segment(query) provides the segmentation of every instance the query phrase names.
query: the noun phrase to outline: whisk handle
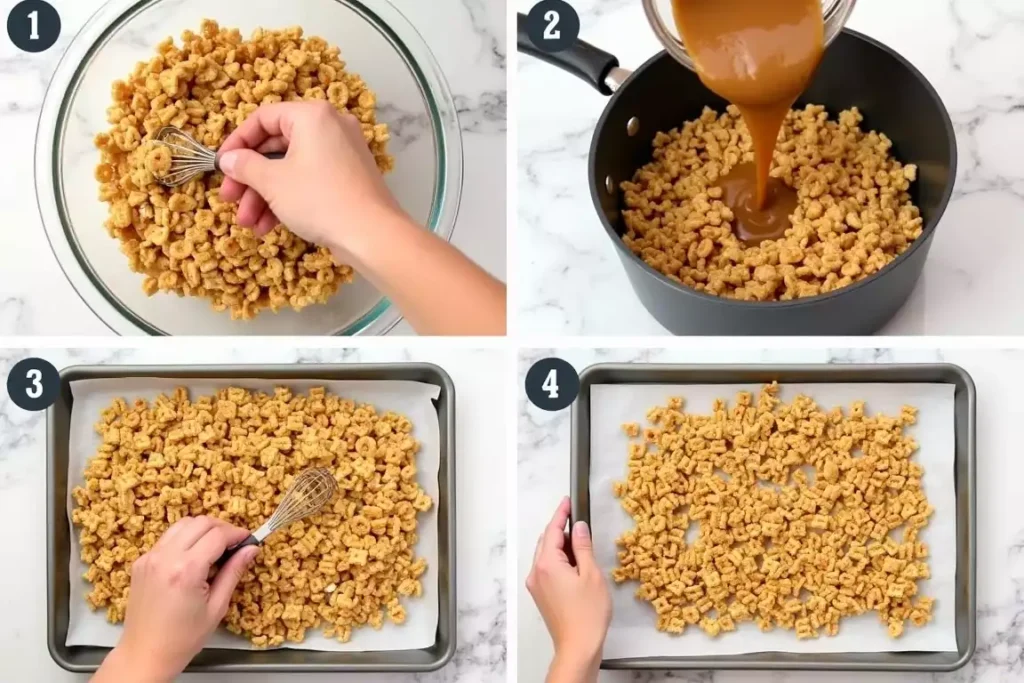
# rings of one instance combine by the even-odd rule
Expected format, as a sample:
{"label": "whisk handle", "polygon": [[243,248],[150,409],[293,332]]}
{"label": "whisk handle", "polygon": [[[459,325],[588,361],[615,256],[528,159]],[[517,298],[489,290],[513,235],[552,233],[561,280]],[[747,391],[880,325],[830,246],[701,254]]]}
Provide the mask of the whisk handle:
{"label": "whisk handle", "polygon": [[239,550],[247,546],[255,545],[259,545],[260,541],[255,536],[250,534],[246,539],[239,543],[226,549],[222,555],[215,561],[213,567],[219,569]]}

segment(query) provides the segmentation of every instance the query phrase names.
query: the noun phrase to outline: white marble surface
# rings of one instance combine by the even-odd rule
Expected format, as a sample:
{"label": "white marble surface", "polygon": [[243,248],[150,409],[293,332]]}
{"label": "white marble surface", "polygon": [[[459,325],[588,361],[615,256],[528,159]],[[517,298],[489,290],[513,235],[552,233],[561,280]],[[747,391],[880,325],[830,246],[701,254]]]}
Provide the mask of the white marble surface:
{"label": "white marble surface", "polygon": [[[419,675],[311,675],[298,677],[284,674],[186,675],[178,680],[194,683],[222,683],[250,681],[356,681],[362,682],[503,683],[506,665],[506,539],[504,488],[483,485],[497,468],[504,467],[504,451],[493,446],[506,443],[504,394],[493,390],[503,381],[507,366],[504,353],[486,350],[425,352],[396,349],[272,350],[206,349],[180,346],[153,350],[117,349],[0,349],[0,376],[5,378],[15,362],[27,356],[45,357],[58,368],[79,364],[272,363],[338,363],[416,361],[436,363],[449,373],[456,388],[457,596],[458,603],[457,650],[452,663],[438,672]],[[0,621],[0,681],[48,683],[86,681],[86,676],[69,674],[56,666],[46,650],[45,483],[45,413],[28,413],[12,405],[5,392],[0,397],[0,519],[6,520],[0,535],[3,559],[0,565],[0,613],[8,616]]]}
{"label": "white marble surface", "polygon": [[[902,53],[933,83],[949,110],[956,128],[960,159],[956,191],[934,239],[923,278],[907,305],[885,331],[889,334],[1024,334],[1024,308],[1005,302],[1007,293],[1021,290],[1024,274],[1014,261],[1024,248],[1024,97],[1024,3],[1016,0],[859,0],[848,26],[878,39]],[[518,61],[518,261],[514,264],[521,284],[516,303],[520,328],[528,332],[578,335],[667,333],[636,300],[613,247],[605,235],[591,204],[586,163],[594,127],[607,100],[582,82],[534,59],[522,55]],[[638,2],[622,0],[571,0],[581,17],[582,38],[616,55],[624,68],[635,68],[661,49]],[[519,12],[529,11],[535,0],[516,0]]]}
{"label": "white marble surface", "polygon": [[[4,141],[4,160],[0,171],[0,335],[108,335],[113,334],[80,299],[63,274],[49,247],[37,209],[33,176],[33,160],[36,126],[45,90],[58,59],[80,27],[103,4],[103,0],[49,0],[62,16],[62,33],[57,45],[40,55],[28,55],[17,50],[5,35],[0,42],[0,124]],[[506,221],[506,5],[504,0],[390,0],[419,31],[437,59],[452,89],[463,131],[465,179],[459,216],[453,236],[453,243],[498,278],[506,279],[505,225]],[[0,16],[6,17],[17,0],[0,0]],[[412,334],[411,328],[403,322],[391,334]]]}
{"label": "white marble surface", "polygon": [[[972,375],[977,387],[977,522],[978,642],[976,655],[964,669],[950,674],[866,674],[775,672],[601,672],[601,682],[638,682],[682,681],[692,683],[864,683],[1018,683],[1024,679],[1024,600],[1021,589],[1024,584],[1024,517],[1019,513],[1024,463],[1018,456],[1019,430],[1015,424],[1024,413],[1024,398],[1017,389],[1024,376],[1024,352],[993,350],[895,350],[873,349],[765,350],[754,348],[746,350],[716,349],[694,350],[623,349],[605,350],[532,350],[519,356],[520,376],[539,358],[557,355],[571,362],[578,371],[597,362],[753,363],[948,362],[962,366]],[[531,406],[521,394],[518,399],[518,497],[517,562],[518,680],[541,681],[553,651],[545,627],[523,584],[538,536],[561,497],[569,492],[570,412],[545,413]]]}

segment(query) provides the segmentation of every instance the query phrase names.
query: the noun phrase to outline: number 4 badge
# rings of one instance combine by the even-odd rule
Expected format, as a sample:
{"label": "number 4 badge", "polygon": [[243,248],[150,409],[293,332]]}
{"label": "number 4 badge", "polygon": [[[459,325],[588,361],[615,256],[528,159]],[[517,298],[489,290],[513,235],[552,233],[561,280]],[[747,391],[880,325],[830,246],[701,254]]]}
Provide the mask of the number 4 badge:
{"label": "number 4 badge", "polygon": [[528,371],[525,380],[525,390],[529,401],[540,409],[547,411],[559,411],[569,407],[578,395],[580,387],[579,375],[571,364],[560,358],[545,358],[534,363]]}

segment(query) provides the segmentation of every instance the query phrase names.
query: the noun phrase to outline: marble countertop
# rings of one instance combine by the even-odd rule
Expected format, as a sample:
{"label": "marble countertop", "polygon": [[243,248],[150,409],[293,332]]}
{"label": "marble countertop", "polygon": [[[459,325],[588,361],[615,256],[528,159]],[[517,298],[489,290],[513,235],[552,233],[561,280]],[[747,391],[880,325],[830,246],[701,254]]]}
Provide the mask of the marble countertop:
{"label": "marble countertop", "polygon": [[[950,335],[963,333],[1008,335],[1024,333],[1024,309],[998,303],[1023,285],[1015,259],[1024,249],[1024,138],[1018,133],[1024,121],[1024,76],[1019,67],[1024,59],[1024,3],[1011,0],[859,0],[848,25],[895,48],[919,68],[938,90],[955,124],[960,160],[955,194],[936,233],[922,280],[906,306],[883,332],[890,334]],[[586,165],[592,133],[607,100],[578,79],[524,55],[518,61],[517,129],[518,137],[517,315],[523,332],[572,335],[667,334],[638,301],[592,207]],[[635,68],[661,49],[638,2],[619,0],[571,0],[581,17],[581,38],[617,56],[624,68]],[[535,0],[516,0],[517,10],[526,13]]]}
{"label": "marble countertop", "polygon": [[[33,170],[35,132],[45,90],[56,64],[78,29],[103,4],[103,0],[49,0],[62,16],[62,34],[56,46],[38,56],[19,52],[6,37],[0,43],[0,127],[4,129],[5,163],[0,166],[0,324],[0,335],[109,335],[114,334],[85,305],[68,282],[48,244],[36,204]],[[420,32],[441,66],[451,88],[463,129],[464,184],[459,215],[452,243],[498,278],[506,278],[505,226],[506,220],[506,20],[505,1],[479,0],[390,0]],[[391,334],[412,334],[411,328],[404,321]],[[14,0],[0,2],[5,17]]]}
{"label": "marble countertop", "polygon": [[[993,350],[937,350],[829,349],[751,350],[722,349],[636,350],[533,350],[519,355],[520,377],[539,358],[558,356],[567,360],[579,371],[597,362],[753,363],[842,363],[947,362],[959,365],[971,373],[977,388],[977,651],[971,662],[960,671],[947,674],[827,674],[828,683],[957,683],[1015,683],[1024,679],[1022,644],[1024,561],[1024,520],[1019,513],[1024,461],[1015,455],[1019,438],[1014,416],[1024,415],[1024,398],[1009,378],[1024,377],[1024,352]],[[551,656],[551,644],[543,623],[524,585],[537,539],[561,497],[569,493],[570,412],[544,413],[520,396],[518,406],[518,494],[517,567],[518,677],[520,681],[541,681]],[[688,683],[819,683],[827,678],[819,672],[601,672],[601,682],[639,682],[684,681]]]}
{"label": "marble countertop", "polygon": [[[447,370],[456,388],[457,514],[457,650],[452,663],[435,673],[416,675],[307,675],[301,681],[330,681],[446,683],[456,681],[504,683],[506,665],[506,562],[505,487],[482,486],[504,462],[505,449],[494,449],[494,443],[506,444],[504,400],[492,390],[505,377],[504,355],[494,351],[406,351],[398,349],[356,350],[213,349],[197,346],[164,346],[159,350],[109,349],[0,349],[0,376],[6,377],[15,361],[30,356],[46,358],[58,368],[81,364],[270,363],[338,363],[414,361],[435,363]],[[9,616],[0,622],[0,681],[85,682],[86,676],[67,673],[52,662],[46,647],[45,413],[28,413],[14,406],[4,392],[0,399],[0,518],[7,520],[0,535],[5,560],[0,563],[0,612]],[[250,681],[292,681],[295,675],[273,674],[196,675],[181,676],[179,680],[192,683],[224,683]]]}

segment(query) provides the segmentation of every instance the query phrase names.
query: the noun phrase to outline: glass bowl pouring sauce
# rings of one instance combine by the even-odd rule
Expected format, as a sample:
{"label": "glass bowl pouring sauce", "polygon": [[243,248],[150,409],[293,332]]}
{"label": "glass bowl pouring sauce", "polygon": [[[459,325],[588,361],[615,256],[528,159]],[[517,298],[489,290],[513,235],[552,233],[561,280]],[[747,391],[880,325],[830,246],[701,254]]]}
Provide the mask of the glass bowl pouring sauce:
{"label": "glass bowl pouring sauce", "polygon": [[[696,67],[680,37],[675,23],[672,18],[672,0],[641,0],[649,23],[658,39],[670,55],[689,69],[696,71]],[[821,0],[824,25],[824,43],[826,47],[836,38],[846,23],[856,4],[856,0]]]}
{"label": "glass bowl pouring sauce", "polygon": [[106,118],[111,83],[128,75],[136,62],[151,58],[159,41],[188,29],[197,30],[203,18],[216,19],[222,26],[239,28],[245,36],[257,27],[278,28],[300,25],[308,35],[316,35],[341,48],[341,57],[350,71],[360,74],[378,97],[378,119],[391,127],[389,151],[395,158],[395,170],[385,178],[400,204],[418,223],[449,240],[457,217],[463,182],[462,142],[456,107],[440,67],[413,25],[386,0],[247,0],[113,0],[102,7],[79,32],[61,60],[46,93],[36,140],[35,178],[38,203],[49,242],[66,276],[88,307],[117,334],[184,335],[342,335],[385,333],[402,319],[396,309],[362,277],[344,287],[325,305],[314,305],[299,311],[263,312],[252,321],[232,321],[227,312],[214,311],[206,299],[159,294],[148,298],[142,290],[143,275],[131,271],[127,259],[103,226],[108,207],[97,198],[98,185],[92,173],[100,158],[92,139],[109,128]]}

